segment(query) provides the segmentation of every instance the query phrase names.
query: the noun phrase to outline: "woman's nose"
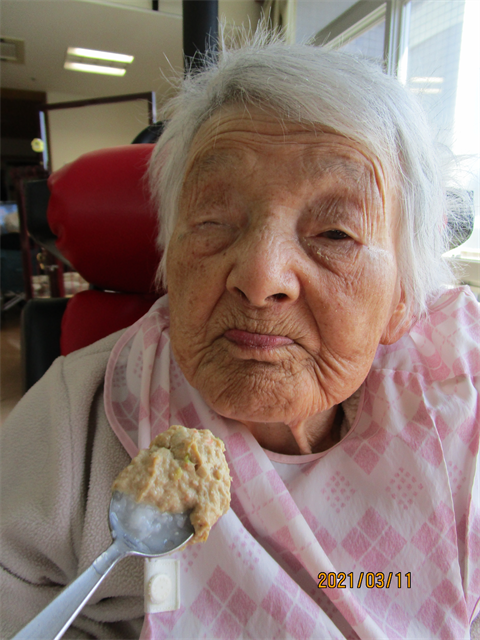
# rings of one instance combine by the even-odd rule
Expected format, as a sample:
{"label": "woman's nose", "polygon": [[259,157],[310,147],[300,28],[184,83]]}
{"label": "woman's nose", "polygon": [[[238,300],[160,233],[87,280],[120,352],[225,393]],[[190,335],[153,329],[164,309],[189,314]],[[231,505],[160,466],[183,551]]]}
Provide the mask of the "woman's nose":
{"label": "woman's nose", "polygon": [[295,238],[287,238],[285,232],[272,228],[259,230],[253,229],[245,234],[241,241],[236,243],[232,267],[227,278],[227,290],[235,295],[240,296],[251,305],[258,307],[264,307],[276,303],[286,303],[295,301],[300,293],[300,284],[295,266]]}

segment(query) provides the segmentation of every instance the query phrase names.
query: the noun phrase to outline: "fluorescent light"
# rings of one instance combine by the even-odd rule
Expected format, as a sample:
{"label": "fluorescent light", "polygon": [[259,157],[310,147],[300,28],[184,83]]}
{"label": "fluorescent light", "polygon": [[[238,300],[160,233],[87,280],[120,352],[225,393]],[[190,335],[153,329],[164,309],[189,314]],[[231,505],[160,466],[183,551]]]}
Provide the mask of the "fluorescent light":
{"label": "fluorescent light", "polygon": [[123,63],[130,63],[134,60],[134,56],[89,49],[74,47],[69,47],[67,50],[67,55],[71,55],[80,57],[97,59]]}
{"label": "fluorescent light", "polygon": [[427,84],[433,83],[431,84],[443,83],[444,79],[443,77],[412,77],[410,82],[423,83],[429,83]]}
{"label": "fluorescent light", "polygon": [[421,94],[437,94],[441,93],[441,89],[439,88],[418,88],[412,87],[410,89],[412,93]]}
{"label": "fluorescent light", "polygon": [[75,62],[65,61],[64,68],[72,70],[90,73],[106,74],[107,75],[124,76],[127,70],[123,68],[104,66]]}

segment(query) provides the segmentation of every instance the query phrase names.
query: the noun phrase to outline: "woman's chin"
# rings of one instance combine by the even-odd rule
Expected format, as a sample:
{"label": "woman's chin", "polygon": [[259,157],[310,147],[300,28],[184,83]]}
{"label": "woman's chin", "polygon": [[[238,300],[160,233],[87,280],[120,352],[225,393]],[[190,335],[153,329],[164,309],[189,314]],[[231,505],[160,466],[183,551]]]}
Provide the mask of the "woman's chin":
{"label": "woman's chin", "polygon": [[214,394],[205,389],[201,389],[200,393],[212,409],[222,417],[234,420],[246,424],[273,424],[277,423],[285,425],[298,422],[306,418],[305,407],[298,405],[298,398],[293,398],[287,393],[281,397],[260,393],[253,394],[249,391],[245,390],[233,395],[229,392]]}
{"label": "woman's chin", "polygon": [[338,381],[328,380],[326,385],[321,385],[312,366],[306,367],[304,362],[297,362],[292,358],[274,363],[234,359],[228,356],[222,351],[203,361],[187,378],[192,386],[196,389],[211,408],[223,417],[245,423],[278,423],[289,425],[297,424],[325,411],[337,404],[336,395],[325,393],[324,389],[338,389]]}

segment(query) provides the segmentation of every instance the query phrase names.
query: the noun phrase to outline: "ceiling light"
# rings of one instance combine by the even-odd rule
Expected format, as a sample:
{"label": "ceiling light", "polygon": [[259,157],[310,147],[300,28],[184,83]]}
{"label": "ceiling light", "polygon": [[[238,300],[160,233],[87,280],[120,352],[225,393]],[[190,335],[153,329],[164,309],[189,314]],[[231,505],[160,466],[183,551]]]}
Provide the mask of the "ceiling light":
{"label": "ceiling light", "polygon": [[411,78],[411,82],[422,83],[433,83],[431,84],[443,83],[444,79],[443,77],[435,77],[431,76],[433,77],[413,77]]}
{"label": "ceiling light", "polygon": [[125,75],[127,65],[133,61],[134,57],[130,55],[88,49],[77,47],[68,47],[64,65],[64,69],[93,73],[117,76],[120,77]]}
{"label": "ceiling light", "polygon": [[418,88],[412,87],[410,89],[412,93],[421,94],[437,94],[441,93],[441,89],[439,88],[427,88],[429,87],[423,88]]}
{"label": "ceiling light", "polygon": [[76,56],[86,58],[91,58],[99,60],[103,60],[130,64],[134,60],[134,56],[109,52],[76,47],[69,47],[67,50],[67,55]]}
{"label": "ceiling light", "polygon": [[120,76],[124,76],[126,72],[126,69],[117,67],[109,66],[105,66],[93,64],[88,64],[77,62],[72,62],[67,60],[64,64],[64,68],[67,69],[84,72]]}

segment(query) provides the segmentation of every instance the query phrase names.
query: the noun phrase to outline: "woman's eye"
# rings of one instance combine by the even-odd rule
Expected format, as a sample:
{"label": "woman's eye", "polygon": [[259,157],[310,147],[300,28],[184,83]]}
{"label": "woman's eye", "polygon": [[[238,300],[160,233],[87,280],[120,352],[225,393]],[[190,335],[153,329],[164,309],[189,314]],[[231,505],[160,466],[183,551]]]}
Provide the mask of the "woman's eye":
{"label": "woman's eye", "polygon": [[220,224],[219,222],[212,220],[206,220],[201,222],[196,226],[201,227],[215,226]]}
{"label": "woman's eye", "polygon": [[334,230],[329,230],[324,232],[320,234],[320,237],[324,237],[328,239],[335,240],[342,240],[350,238],[347,234],[342,231],[333,229]]}

